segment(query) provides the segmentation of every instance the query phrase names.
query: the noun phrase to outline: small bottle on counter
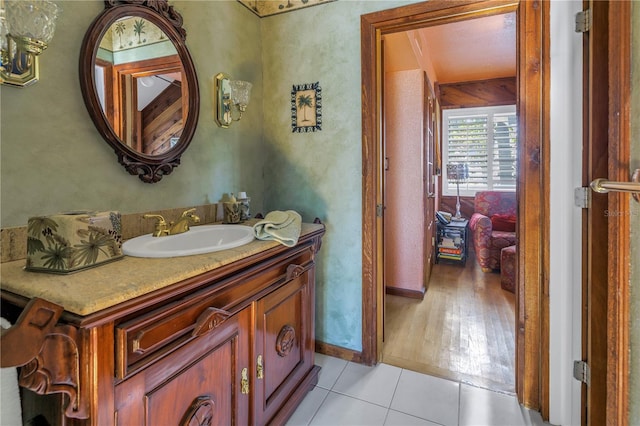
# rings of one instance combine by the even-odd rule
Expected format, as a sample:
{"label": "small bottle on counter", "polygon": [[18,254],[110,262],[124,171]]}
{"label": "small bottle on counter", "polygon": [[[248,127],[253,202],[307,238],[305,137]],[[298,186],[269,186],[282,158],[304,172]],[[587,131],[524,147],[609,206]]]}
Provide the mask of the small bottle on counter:
{"label": "small bottle on counter", "polygon": [[242,191],[238,193],[238,197],[237,200],[239,204],[240,202],[241,220],[243,221],[248,219],[251,217],[250,210],[250,199],[251,198],[247,197],[247,193]]}
{"label": "small bottle on counter", "polygon": [[223,203],[224,207],[224,214],[223,223],[228,224],[233,224],[241,222],[241,211],[240,204],[237,200],[233,193],[231,193],[228,201]]}

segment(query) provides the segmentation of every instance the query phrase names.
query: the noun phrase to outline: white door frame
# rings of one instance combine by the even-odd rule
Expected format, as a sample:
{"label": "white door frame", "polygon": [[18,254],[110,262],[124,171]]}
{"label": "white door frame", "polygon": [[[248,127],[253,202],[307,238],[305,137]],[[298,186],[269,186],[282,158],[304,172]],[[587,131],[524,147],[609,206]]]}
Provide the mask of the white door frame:
{"label": "white door frame", "polygon": [[553,0],[550,9],[550,164],[550,257],[549,294],[550,303],[549,314],[550,327],[549,346],[549,423],[561,425],[580,425],[581,384],[573,378],[573,360],[581,360],[582,322],[581,302],[582,293],[582,210],[574,205],[574,188],[580,187],[582,182],[582,133],[583,111],[582,107],[583,45],[583,35],[574,31],[575,14],[583,9],[581,0],[563,1]]}

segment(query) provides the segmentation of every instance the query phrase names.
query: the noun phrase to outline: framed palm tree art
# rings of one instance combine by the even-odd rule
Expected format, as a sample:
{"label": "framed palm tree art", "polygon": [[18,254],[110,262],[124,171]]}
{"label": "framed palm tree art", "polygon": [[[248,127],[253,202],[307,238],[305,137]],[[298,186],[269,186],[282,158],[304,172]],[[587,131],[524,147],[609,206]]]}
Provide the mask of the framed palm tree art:
{"label": "framed palm tree art", "polygon": [[322,104],[321,89],[319,82],[313,83],[294,85],[291,94],[292,133],[302,133],[320,131],[322,126]]}

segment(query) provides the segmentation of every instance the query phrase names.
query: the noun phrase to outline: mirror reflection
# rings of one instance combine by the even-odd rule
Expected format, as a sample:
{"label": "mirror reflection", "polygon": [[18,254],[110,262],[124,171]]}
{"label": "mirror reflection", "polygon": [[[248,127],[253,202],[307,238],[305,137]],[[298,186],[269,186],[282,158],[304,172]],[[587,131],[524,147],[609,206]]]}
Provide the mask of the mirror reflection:
{"label": "mirror reflection", "polygon": [[147,155],[157,155],[167,152],[179,142],[188,113],[188,103],[189,95],[183,66],[174,44],[161,29],[151,22],[139,16],[126,16],[115,21],[105,32],[100,42],[95,61],[95,89],[102,111],[113,131],[123,143],[135,151]]}

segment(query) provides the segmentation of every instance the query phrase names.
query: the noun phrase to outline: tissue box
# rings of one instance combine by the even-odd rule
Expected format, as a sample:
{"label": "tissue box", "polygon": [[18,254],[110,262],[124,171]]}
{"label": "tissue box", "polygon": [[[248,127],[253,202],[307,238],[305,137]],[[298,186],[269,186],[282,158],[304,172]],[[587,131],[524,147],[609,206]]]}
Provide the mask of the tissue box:
{"label": "tissue box", "polygon": [[96,266],[106,262],[117,260],[123,257],[121,246],[121,216],[119,212],[112,211],[102,212],[83,212],[63,213],[49,216],[33,217],[28,220],[28,232],[26,270],[33,271],[65,274]]}

